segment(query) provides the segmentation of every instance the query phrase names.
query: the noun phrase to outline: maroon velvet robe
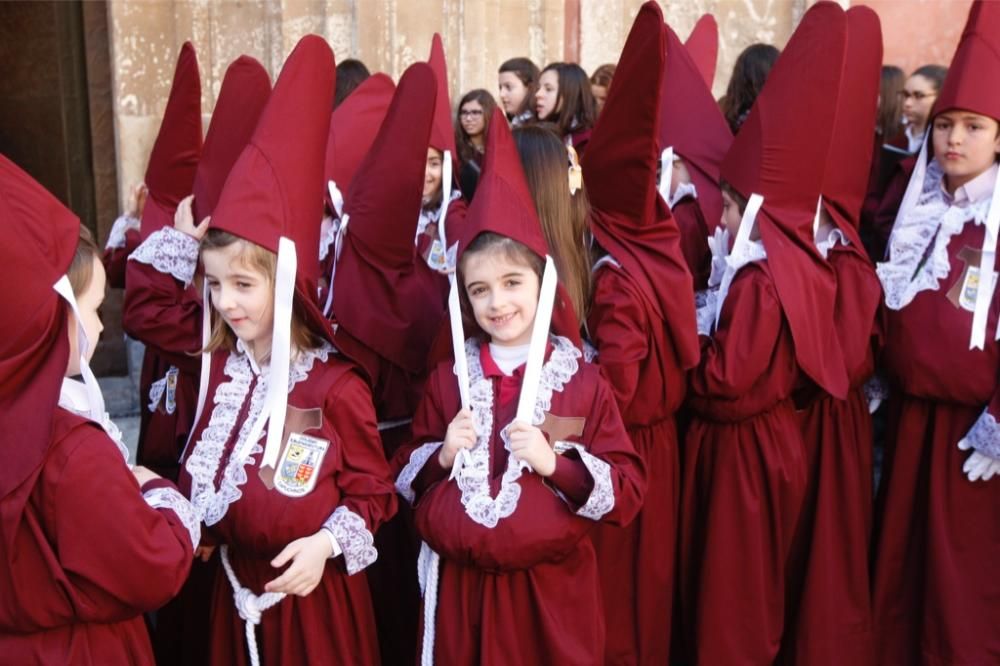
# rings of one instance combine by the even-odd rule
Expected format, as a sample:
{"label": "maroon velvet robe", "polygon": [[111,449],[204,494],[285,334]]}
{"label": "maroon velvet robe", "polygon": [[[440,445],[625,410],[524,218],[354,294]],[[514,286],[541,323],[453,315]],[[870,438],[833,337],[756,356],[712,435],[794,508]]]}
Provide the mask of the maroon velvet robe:
{"label": "maroon velvet robe", "polygon": [[848,398],[842,402],[824,393],[798,413],[807,455],[809,475],[802,524],[807,560],[795,624],[785,651],[794,663],[863,666],[874,663],[874,639],[871,613],[869,563],[872,521],[873,455],[873,428],[863,384],[874,374],[875,357],[881,341],[881,286],[870,262],[850,249],[841,245],[832,247],[827,258],[837,274],[838,284],[835,325],[852,386]]}
{"label": "maroon velvet robe", "polygon": [[590,534],[598,556],[608,632],[606,664],[667,664],[670,654],[680,482],[680,459],[674,414],[683,401],[686,389],[686,374],[681,368],[665,326],[623,270],[608,263],[596,271],[588,327],[599,352],[597,360],[602,373],[611,386],[632,443],[645,464],[648,482],[644,506],[632,523],[624,528],[600,523]]}
{"label": "maroon velvet robe", "polygon": [[681,248],[685,261],[692,276],[695,291],[705,290],[708,280],[711,270],[711,255],[707,240],[710,234],[700,206],[694,197],[684,197],[670,210],[676,221],[681,233]]}
{"label": "maroon velvet robe", "polygon": [[128,256],[140,244],[140,232],[135,229],[128,229],[125,233],[125,243],[124,247],[106,248],[102,256],[102,263],[105,269],[108,287],[116,289],[125,289],[126,264]]}
{"label": "maroon velvet robe", "polygon": [[736,274],[723,307],[718,329],[711,338],[703,338],[703,358],[690,377],[691,420],[685,443],[681,509],[680,585],[685,664],[766,664],[775,661],[785,632],[786,599],[799,568],[795,550],[795,533],[806,489],[806,456],[791,397],[800,377],[792,339],[766,260],[747,265]]}
{"label": "maroon velvet robe", "polygon": [[0,661],[11,664],[153,664],[153,656],[142,613],[156,609],[177,593],[187,575],[193,552],[191,537],[174,510],[147,506],[117,447],[98,426],[59,407],[53,413],[52,442],[40,466],[31,479],[0,502],[0,512],[28,499],[10,551],[5,548],[0,564]]}
{"label": "maroon velvet robe", "polygon": [[[548,480],[526,471],[514,483],[521,489],[512,513],[489,527],[470,517],[463,505],[461,488],[436,461],[448,425],[460,408],[459,394],[451,362],[441,363],[428,380],[426,393],[414,421],[414,444],[397,454],[396,467],[406,463],[396,487],[416,495],[415,513],[418,533],[441,558],[434,646],[436,664],[577,664],[602,662],[604,651],[604,614],[594,548],[586,535],[596,519],[626,525],[638,511],[645,485],[642,464],[627,437],[611,390],[597,368],[578,359],[572,377],[552,393],[548,416],[557,418],[542,426],[552,440],[577,442],[584,452],[571,447],[558,458],[556,472]],[[506,377],[499,372],[483,345],[478,358],[470,356],[471,375],[482,359],[482,380],[493,392],[479,408],[490,413],[488,445],[488,488],[491,499],[499,494],[509,455],[499,433],[514,417],[520,386],[518,376]],[[419,472],[411,484],[403,480],[408,473]]]}
{"label": "maroon velvet robe", "polygon": [[966,265],[958,255],[968,249],[977,253],[982,246],[984,227],[970,222],[948,242],[951,271],[936,290],[919,292],[903,310],[887,310],[887,332],[883,361],[891,384],[890,417],[883,474],[877,503],[874,572],[874,614],[880,664],[990,664],[1000,660],[1000,577],[993,574],[1000,557],[1000,481],[969,481],[961,468],[970,454],[956,447],[988,406],[993,416],[1000,415],[996,400],[1000,345],[994,340],[1000,303],[997,291],[990,306],[984,351],[968,349],[973,313],[954,305],[947,292],[963,281]]}

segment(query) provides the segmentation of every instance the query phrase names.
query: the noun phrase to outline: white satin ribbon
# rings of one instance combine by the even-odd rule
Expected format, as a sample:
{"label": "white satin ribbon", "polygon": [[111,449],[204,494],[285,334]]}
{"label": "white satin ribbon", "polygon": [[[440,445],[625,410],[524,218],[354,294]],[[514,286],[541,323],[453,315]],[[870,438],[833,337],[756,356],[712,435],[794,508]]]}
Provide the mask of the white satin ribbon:
{"label": "white satin ribbon", "polygon": [[211,310],[212,306],[209,286],[207,280],[203,280],[202,305],[201,366],[199,376],[199,389],[195,415],[187,440],[178,460],[183,460],[187,450],[190,445],[203,412],[208,393],[211,365],[211,354],[206,351],[210,337],[211,317]]}
{"label": "white satin ribbon", "polygon": [[660,179],[658,191],[665,202],[670,202],[671,198],[670,193],[672,181],[672,168],[674,151],[671,145],[662,151],[660,158]]}
{"label": "white satin ribbon", "polygon": [[68,303],[76,319],[76,332],[78,344],[79,362],[80,371],[85,384],[88,401],[88,410],[90,418],[98,423],[103,423],[105,416],[105,409],[102,391],[89,365],[87,355],[90,345],[86,332],[83,327],[83,320],[71,285],[68,276],[64,275],[53,285],[53,289]]}

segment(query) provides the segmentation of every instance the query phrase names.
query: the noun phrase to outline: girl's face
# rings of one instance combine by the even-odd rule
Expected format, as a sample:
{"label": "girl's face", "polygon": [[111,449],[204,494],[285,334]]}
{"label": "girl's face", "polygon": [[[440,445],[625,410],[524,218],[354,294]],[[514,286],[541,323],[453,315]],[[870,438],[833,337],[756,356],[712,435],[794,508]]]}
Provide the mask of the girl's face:
{"label": "girl's face", "polygon": [[484,251],[467,255],[463,263],[464,285],[477,323],[490,338],[492,343],[502,346],[519,346],[529,344],[538,303],[540,283],[537,275],[531,267],[525,264],[511,261],[502,251]]}
{"label": "girl's face", "polygon": [[[88,362],[93,356],[101,334],[104,328],[98,311],[104,300],[106,277],[104,267],[96,255],[93,259],[92,275],[89,283],[82,293],[74,294],[81,317],[81,324],[89,342],[86,358]],[[66,375],[72,377],[80,374],[80,355],[77,331],[77,321],[75,315],[70,310],[68,320],[68,326],[70,345],[70,357]]]}
{"label": "girl's face", "polygon": [[539,89],[536,93],[535,98],[536,114],[539,120],[544,120],[558,110],[557,105],[559,86],[558,73],[554,70],[549,70],[542,73],[539,80]]}
{"label": "girl's face", "polygon": [[502,72],[498,74],[499,94],[500,102],[506,114],[513,115],[518,113],[528,91],[526,86],[514,72]]}
{"label": "girl's face", "polygon": [[460,121],[463,131],[470,137],[479,136],[483,134],[485,127],[484,111],[482,105],[476,100],[471,100],[462,105],[459,113]]}
{"label": "girl's face", "polygon": [[927,122],[932,107],[937,95],[933,82],[921,75],[914,75],[907,80],[900,94],[903,100],[902,110],[909,123],[917,129],[923,129]]}
{"label": "girl's face", "polygon": [[687,184],[691,183],[690,175],[683,160],[675,155],[672,164],[672,172],[670,192],[671,197],[673,197],[678,187],[682,184]]}
{"label": "girl's face", "polygon": [[273,291],[271,281],[267,275],[256,269],[247,266],[241,255],[245,249],[241,243],[233,243],[222,248],[202,251],[202,259],[205,269],[205,278],[210,291],[212,304],[233,332],[247,347],[259,362],[270,353],[273,322]]}
{"label": "girl's face", "polygon": [[604,104],[608,93],[608,87],[597,85],[591,84],[591,90],[595,100],[598,113],[602,110]]}
{"label": "girl's face", "polygon": [[429,201],[436,196],[441,186],[443,170],[443,158],[442,153],[433,147],[429,147],[427,151],[427,158],[425,170],[425,178],[423,192],[423,201]]}
{"label": "girl's face", "polygon": [[737,203],[725,190],[722,190],[722,216],[721,223],[729,232],[730,244],[731,248],[739,230],[742,216]]}
{"label": "girl's face", "polygon": [[962,110],[952,110],[937,115],[933,121],[932,136],[935,157],[946,176],[948,188],[953,191],[987,170],[995,161],[1000,148],[999,126],[997,121],[989,117]]}

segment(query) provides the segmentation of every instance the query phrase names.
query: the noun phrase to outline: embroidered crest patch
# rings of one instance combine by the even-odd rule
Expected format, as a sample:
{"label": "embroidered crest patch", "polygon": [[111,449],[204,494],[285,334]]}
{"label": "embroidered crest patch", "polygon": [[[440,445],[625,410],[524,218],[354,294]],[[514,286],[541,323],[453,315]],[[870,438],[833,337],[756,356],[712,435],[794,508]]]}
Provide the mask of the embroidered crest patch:
{"label": "embroidered crest patch", "polygon": [[329,441],[293,432],[288,438],[287,445],[277,467],[277,472],[274,478],[274,487],[283,494],[290,497],[300,497],[309,493],[315,485],[319,470],[330,445]]}
{"label": "embroidered crest patch", "polygon": [[166,413],[172,415],[176,409],[176,394],[179,372],[178,368],[171,366],[166,375],[165,404]]}
{"label": "embroidered crest patch", "polygon": [[[958,254],[958,258],[965,264],[961,275],[947,292],[947,298],[957,307],[970,312],[974,312],[980,284],[980,271],[981,251],[967,247],[963,247]],[[994,271],[993,284],[995,285],[999,274]]]}

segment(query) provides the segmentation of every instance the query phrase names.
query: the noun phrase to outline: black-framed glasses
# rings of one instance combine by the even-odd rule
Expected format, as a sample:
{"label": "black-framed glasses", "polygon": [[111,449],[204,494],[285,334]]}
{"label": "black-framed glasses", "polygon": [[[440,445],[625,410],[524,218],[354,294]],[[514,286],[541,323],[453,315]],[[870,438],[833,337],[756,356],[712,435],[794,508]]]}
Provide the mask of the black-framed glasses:
{"label": "black-framed glasses", "polygon": [[459,117],[480,117],[484,114],[482,109],[464,109],[459,111]]}

